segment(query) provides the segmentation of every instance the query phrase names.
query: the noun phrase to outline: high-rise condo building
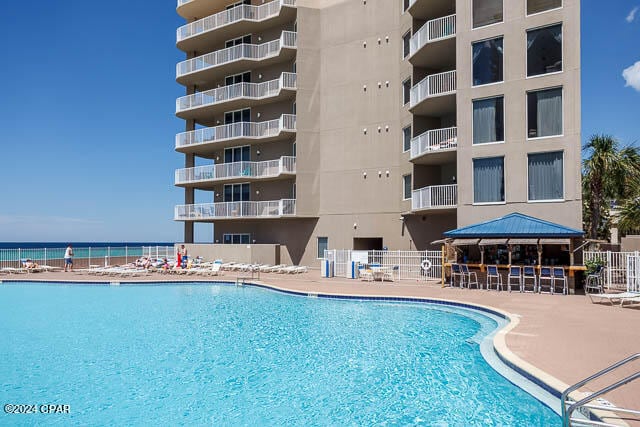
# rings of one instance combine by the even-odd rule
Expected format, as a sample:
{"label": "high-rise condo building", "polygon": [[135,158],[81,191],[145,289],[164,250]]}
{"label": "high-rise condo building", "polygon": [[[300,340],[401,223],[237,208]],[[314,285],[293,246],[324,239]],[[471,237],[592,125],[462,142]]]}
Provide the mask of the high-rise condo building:
{"label": "high-rise condo building", "polygon": [[184,242],[194,242],[194,223],[214,223],[214,243],[231,245],[278,244],[282,262],[314,265],[325,249],[429,249],[444,231],[517,212],[581,230],[580,53],[580,0],[243,0],[178,0],[177,12],[187,21],[177,32],[177,47],[186,53],[186,60],[177,64],[177,80],[187,91],[176,103],[176,114],[185,120],[185,131],[176,136],[175,149],[184,155],[185,168],[176,171],[176,185],[184,188],[184,204],[175,207],[175,219],[184,222]]}

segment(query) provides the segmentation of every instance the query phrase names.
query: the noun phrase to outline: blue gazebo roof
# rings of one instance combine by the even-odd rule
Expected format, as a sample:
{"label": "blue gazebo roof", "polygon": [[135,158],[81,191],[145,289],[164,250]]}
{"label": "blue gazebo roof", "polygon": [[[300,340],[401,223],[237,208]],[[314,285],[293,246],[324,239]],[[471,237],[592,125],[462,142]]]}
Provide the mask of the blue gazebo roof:
{"label": "blue gazebo roof", "polygon": [[544,238],[548,237],[557,238],[583,237],[584,232],[581,230],[574,229],[550,222],[518,213],[512,213],[505,216],[491,220],[445,232],[444,236],[448,238],[507,238],[511,237],[530,238]]}

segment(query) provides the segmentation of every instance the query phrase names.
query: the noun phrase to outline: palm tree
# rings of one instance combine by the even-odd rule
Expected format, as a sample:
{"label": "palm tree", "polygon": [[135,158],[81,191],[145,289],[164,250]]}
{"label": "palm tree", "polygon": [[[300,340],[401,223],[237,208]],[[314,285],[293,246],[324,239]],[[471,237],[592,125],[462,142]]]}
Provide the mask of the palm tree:
{"label": "palm tree", "polygon": [[619,230],[623,233],[640,230],[640,192],[639,190],[637,197],[627,200],[621,208],[618,225]]}
{"label": "palm tree", "polygon": [[603,221],[603,211],[607,211],[611,201],[622,200],[631,197],[629,189],[635,187],[635,183],[640,182],[640,153],[637,147],[626,147],[620,150],[618,141],[609,135],[593,135],[582,149],[589,154],[583,164],[583,196],[586,200],[585,222],[588,226],[587,235],[593,239],[602,238],[600,231]]}

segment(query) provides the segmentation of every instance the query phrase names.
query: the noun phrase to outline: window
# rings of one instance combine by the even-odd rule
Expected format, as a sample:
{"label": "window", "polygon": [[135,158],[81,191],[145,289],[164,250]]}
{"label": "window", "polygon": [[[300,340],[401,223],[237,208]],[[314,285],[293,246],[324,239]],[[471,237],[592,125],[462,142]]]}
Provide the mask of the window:
{"label": "window", "polygon": [[473,58],[473,85],[475,86],[503,81],[503,37],[476,42],[472,44]]}
{"label": "window", "polygon": [[228,184],[224,185],[224,202],[229,202],[250,201],[250,183],[243,183],[241,184]]}
{"label": "window", "polygon": [[562,88],[555,88],[553,89],[543,90],[527,93],[527,106],[528,138],[535,138],[562,135],[563,129],[562,94]]}
{"label": "window", "polygon": [[495,142],[504,142],[504,100],[501,95],[500,97],[482,99],[473,101],[473,144],[481,144]]}
{"label": "window", "polygon": [[411,125],[408,126],[404,128],[403,129],[403,152],[408,152],[411,148],[411,136],[412,132],[411,129]]}
{"label": "window", "polygon": [[224,117],[224,123],[227,124],[242,122],[250,122],[251,116],[250,109],[245,109],[243,110],[238,110],[229,112],[225,112]]}
{"label": "window", "polygon": [[562,6],[562,0],[527,0],[527,13],[528,15],[537,13],[558,8]]}
{"label": "window", "polygon": [[239,147],[225,148],[224,153],[225,163],[239,162],[244,161],[250,161],[250,146],[243,146]]}
{"label": "window", "polygon": [[407,105],[410,101],[411,85],[411,78],[409,78],[402,82],[403,96],[403,105]]}
{"label": "window", "polygon": [[473,0],[473,27],[475,28],[503,21],[503,0]]}
{"label": "window", "polygon": [[249,244],[250,242],[250,234],[246,234],[242,233],[244,234],[223,234],[223,243],[226,244]]}
{"label": "window", "polygon": [[408,31],[408,32],[404,34],[402,38],[403,42],[403,58],[404,58],[408,57],[410,53],[410,49],[411,31]]}
{"label": "window", "polygon": [[412,195],[412,176],[413,175],[409,174],[403,176],[403,198],[404,200],[411,199]]}
{"label": "window", "polygon": [[324,258],[324,254],[325,250],[328,250],[328,238],[326,237],[318,237],[317,240],[317,246],[318,250],[317,254],[317,258]]}
{"label": "window", "polygon": [[505,201],[504,178],[504,157],[497,157],[493,158],[473,159],[473,166],[474,203],[499,203]]}
{"label": "window", "polygon": [[230,85],[245,82],[251,82],[251,72],[244,72],[246,73],[242,73],[225,77],[225,85]]}
{"label": "window", "polygon": [[244,4],[249,5],[251,4],[251,0],[242,0],[229,5],[224,8],[228,10],[233,8]]}
{"label": "window", "polygon": [[225,42],[225,48],[228,48],[242,44],[251,44],[251,36],[250,34],[235,39],[229,40]]}
{"label": "window", "polygon": [[560,24],[533,30],[527,31],[527,77],[562,71],[562,26]]}
{"label": "window", "polygon": [[558,152],[528,154],[528,201],[551,200],[561,200],[564,198],[563,191],[563,152]]}

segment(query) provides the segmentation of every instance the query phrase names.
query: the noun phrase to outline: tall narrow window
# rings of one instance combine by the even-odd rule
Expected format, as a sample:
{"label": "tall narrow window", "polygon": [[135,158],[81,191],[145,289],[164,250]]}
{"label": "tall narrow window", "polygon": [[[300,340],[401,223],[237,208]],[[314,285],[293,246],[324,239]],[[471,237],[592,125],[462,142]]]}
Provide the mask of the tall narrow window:
{"label": "tall narrow window", "polygon": [[409,8],[410,4],[410,0],[403,0],[403,12],[405,11]]}
{"label": "tall narrow window", "polygon": [[403,94],[403,105],[407,105],[410,101],[411,85],[411,78],[409,78],[402,82]]}
{"label": "tall narrow window", "polygon": [[548,153],[528,154],[528,200],[532,201],[549,200],[560,200],[564,198],[563,191],[563,152],[552,152]]}
{"label": "tall narrow window", "polygon": [[224,153],[225,163],[240,162],[245,161],[250,161],[250,146],[243,146],[239,147],[225,148]]}
{"label": "tall narrow window", "polygon": [[527,0],[527,13],[528,15],[537,13],[558,8],[562,6],[562,0]]}
{"label": "tall narrow window", "polygon": [[408,152],[411,148],[411,138],[412,130],[411,125],[407,126],[408,127],[403,128],[403,152]]}
{"label": "tall narrow window", "polygon": [[325,250],[328,250],[328,237],[318,237],[317,240],[317,250],[318,248],[317,254],[317,258],[324,258],[324,254]]}
{"label": "tall narrow window", "polygon": [[500,142],[504,141],[504,101],[502,95],[501,97],[482,99],[473,101],[473,144],[481,144],[495,142]]}
{"label": "tall narrow window", "polygon": [[503,81],[503,37],[476,42],[472,44],[473,58],[473,86]]}
{"label": "tall narrow window", "polygon": [[504,180],[504,157],[497,157],[493,158],[473,159],[473,166],[474,203],[499,203],[505,201]]}
{"label": "tall narrow window", "polygon": [[404,58],[408,57],[410,53],[410,49],[411,31],[408,31],[408,32],[404,34],[402,38],[403,42],[403,58]]}
{"label": "tall narrow window", "polygon": [[536,91],[527,93],[528,138],[535,138],[561,135],[563,131],[562,92],[562,88],[551,89]]}
{"label": "tall narrow window", "polygon": [[527,77],[562,71],[562,26],[559,24],[551,26],[527,31]]}
{"label": "tall narrow window", "polygon": [[412,176],[413,175],[409,174],[403,176],[403,198],[404,200],[411,199],[412,195]]}
{"label": "tall narrow window", "polygon": [[503,21],[503,0],[473,0],[473,27],[475,28]]}

